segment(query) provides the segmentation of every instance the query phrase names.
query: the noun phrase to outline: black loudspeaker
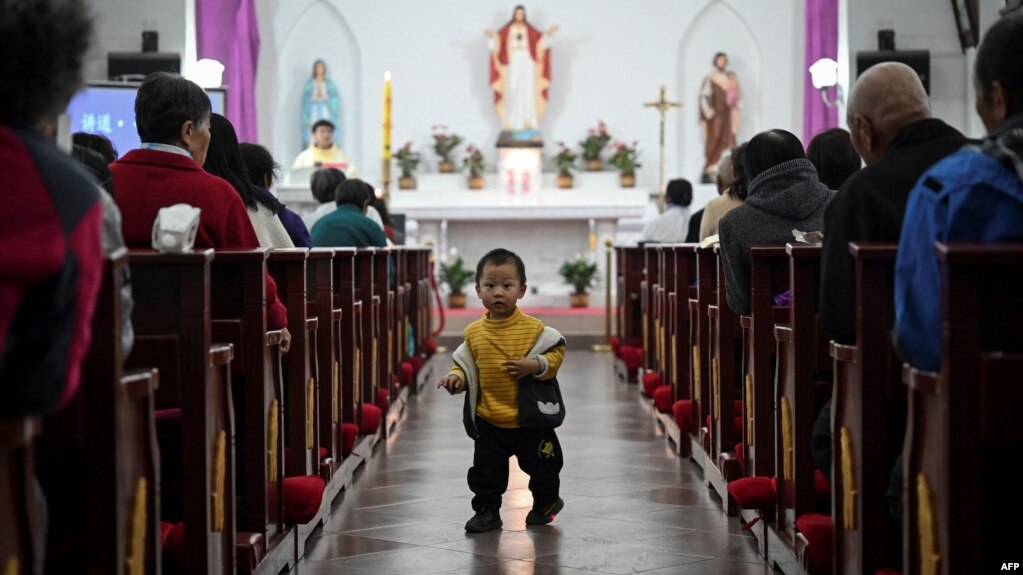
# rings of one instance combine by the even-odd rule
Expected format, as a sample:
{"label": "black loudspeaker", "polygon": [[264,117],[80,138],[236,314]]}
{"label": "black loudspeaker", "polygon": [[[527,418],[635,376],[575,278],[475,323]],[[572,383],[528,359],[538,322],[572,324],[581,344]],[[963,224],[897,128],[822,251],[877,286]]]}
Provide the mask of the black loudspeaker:
{"label": "black loudspeaker", "polygon": [[158,32],[154,31],[142,31],[142,52],[158,52]]}
{"label": "black loudspeaker", "polygon": [[908,50],[895,51],[856,52],[856,63],[857,77],[872,66],[884,62],[899,62],[907,65],[917,73],[926,91],[929,95],[930,59],[929,50]]}
{"label": "black loudspeaker", "polygon": [[895,50],[895,34],[894,30],[888,29],[883,29],[878,31],[878,51],[891,51]]}

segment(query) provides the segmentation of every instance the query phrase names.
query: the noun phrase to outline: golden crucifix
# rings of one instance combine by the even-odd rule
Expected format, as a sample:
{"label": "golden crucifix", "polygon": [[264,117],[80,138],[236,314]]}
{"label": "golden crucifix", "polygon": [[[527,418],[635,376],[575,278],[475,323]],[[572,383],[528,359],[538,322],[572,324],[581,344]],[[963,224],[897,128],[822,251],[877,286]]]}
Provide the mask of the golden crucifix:
{"label": "golden crucifix", "polygon": [[666,99],[666,87],[662,84],[660,88],[660,95],[658,101],[644,103],[644,107],[651,107],[657,109],[660,115],[659,167],[659,180],[658,195],[659,193],[658,207],[659,211],[663,213],[665,206],[664,169],[665,127],[666,114],[670,108],[679,108],[683,105],[679,102],[671,102]]}

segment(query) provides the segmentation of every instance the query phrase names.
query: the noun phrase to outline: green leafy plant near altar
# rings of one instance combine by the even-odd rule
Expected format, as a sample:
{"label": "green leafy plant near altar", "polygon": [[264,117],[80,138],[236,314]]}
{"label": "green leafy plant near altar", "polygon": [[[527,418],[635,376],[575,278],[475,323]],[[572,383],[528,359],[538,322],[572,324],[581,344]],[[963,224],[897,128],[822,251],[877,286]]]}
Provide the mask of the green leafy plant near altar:
{"label": "green leafy plant near altar", "polygon": [[399,183],[399,189],[415,189],[415,184],[414,173],[418,167],[421,160],[421,154],[412,150],[412,142],[410,141],[400,148],[394,153],[394,158],[398,165],[401,172]]}
{"label": "green leafy plant near altar", "polygon": [[630,146],[622,142],[617,142],[612,145],[613,154],[608,160],[620,173],[621,183],[622,187],[633,187],[635,184],[635,171],[642,165],[637,161],[638,155],[637,141]]}
{"label": "green leafy plant near altar", "polygon": [[598,171],[602,169],[603,165],[601,157],[601,153],[611,140],[611,138],[606,125],[603,121],[599,121],[598,126],[588,130],[587,137],[579,143],[582,148],[582,156],[588,171]]}
{"label": "green leafy plant near altar", "polygon": [[483,154],[477,146],[471,144],[467,147],[465,156],[463,159],[463,166],[469,174],[469,189],[482,189],[484,185],[483,173],[485,168],[485,162]]}
{"label": "green leafy plant near altar", "polygon": [[433,144],[434,150],[441,159],[438,170],[442,173],[453,173],[455,170],[455,165],[452,159],[452,154],[455,148],[463,142],[463,137],[453,133],[448,133],[446,125],[436,125],[432,127],[434,143]]}
{"label": "green leafy plant near altar", "polygon": [[573,286],[574,290],[570,297],[572,307],[587,307],[589,299],[588,291],[597,276],[597,263],[589,262],[578,254],[575,258],[565,261],[559,269],[559,273],[564,279],[565,283]]}
{"label": "green leafy plant near altar", "polygon": [[[440,263],[440,275],[441,281],[447,284],[450,290],[448,298],[448,308],[465,308],[466,296],[464,292],[465,286],[471,282],[475,276],[475,271],[465,267],[464,261],[461,256],[454,256],[450,263]],[[452,254],[457,253],[453,249]]]}

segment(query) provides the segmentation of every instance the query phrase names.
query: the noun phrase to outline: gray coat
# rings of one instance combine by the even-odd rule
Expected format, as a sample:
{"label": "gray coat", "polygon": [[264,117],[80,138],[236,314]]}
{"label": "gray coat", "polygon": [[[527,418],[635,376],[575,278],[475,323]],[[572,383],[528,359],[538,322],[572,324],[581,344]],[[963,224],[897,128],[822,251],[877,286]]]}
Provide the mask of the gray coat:
{"label": "gray coat", "polygon": [[792,230],[821,231],[825,209],[835,193],[819,181],[815,167],[807,159],[796,159],[777,165],[759,174],[750,184],[749,193],[744,205],[734,208],[721,219],[719,224],[720,250],[724,267],[728,305],[738,314],[750,314],[750,278],[751,264],[748,248],[755,245],[783,245],[794,241]]}

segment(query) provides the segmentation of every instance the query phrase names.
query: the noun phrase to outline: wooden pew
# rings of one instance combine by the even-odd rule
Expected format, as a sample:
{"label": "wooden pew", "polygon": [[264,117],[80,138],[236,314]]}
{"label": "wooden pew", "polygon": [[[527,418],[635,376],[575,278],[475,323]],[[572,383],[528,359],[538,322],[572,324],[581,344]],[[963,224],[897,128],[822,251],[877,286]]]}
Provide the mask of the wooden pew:
{"label": "wooden pew", "polygon": [[642,247],[643,269],[644,273],[640,288],[640,295],[642,314],[643,367],[644,375],[649,372],[658,372],[658,351],[659,327],[655,310],[656,292],[659,281],[655,244],[649,244]]}
{"label": "wooden pew", "polygon": [[705,418],[710,412],[711,385],[710,387],[710,346],[709,342],[710,330],[708,308],[716,297],[716,257],[712,248],[695,248],[697,276],[696,297],[691,296],[688,302],[691,364],[690,384],[692,403],[692,460],[702,467],[706,466],[707,455],[710,451],[708,430],[705,426]]}
{"label": "wooden pew", "polygon": [[396,429],[397,422],[403,411],[407,394],[403,398],[397,385],[392,385],[396,373],[394,359],[395,354],[396,314],[396,299],[394,263],[391,249],[378,249],[374,252],[373,275],[373,285],[374,301],[379,298],[379,307],[376,311],[375,320],[377,327],[375,372],[377,389],[387,391],[386,403],[377,395],[378,406],[385,411],[384,415],[383,436],[388,438]]}
{"label": "wooden pew", "polygon": [[[641,295],[643,276],[644,256],[643,249],[635,246],[620,246],[615,250],[619,255],[617,296],[618,302],[618,334],[621,345],[634,347],[643,345],[643,318]],[[621,379],[629,383],[638,383],[638,369],[628,369],[625,361],[615,362]]]}
{"label": "wooden pew", "polygon": [[740,467],[734,451],[736,442],[735,431],[734,387],[735,375],[735,353],[737,340],[741,335],[738,317],[727,304],[724,265],[717,245],[714,250],[717,287],[715,298],[707,307],[708,323],[708,341],[710,360],[710,424],[711,444],[707,455],[709,459],[704,468],[705,479],[722,500],[727,514],[732,515],[735,511],[727,491],[727,483],[740,477]]}
{"label": "wooden pew", "polygon": [[788,322],[789,308],[776,306],[773,297],[789,290],[789,258],[784,246],[753,246],[751,250],[751,315],[741,317],[743,336],[743,383],[741,388],[743,404],[743,475],[769,477],[774,475],[774,384],[775,354],[774,325]]}
{"label": "wooden pew", "polygon": [[36,575],[36,563],[43,552],[42,532],[35,493],[34,450],[33,443],[41,430],[40,418],[19,419],[0,419],[0,565],[4,570],[5,575]]}
{"label": "wooden pew", "polygon": [[[690,341],[691,328],[688,301],[694,288],[692,284],[696,271],[696,257],[695,246],[679,244],[671,247],[672,254],[667,272],[674,277],[674,286],[668,297],[670,334],[667,343],[670,366],[670,384],[672,388],[672,407],[677,400],[692,401],[691,378],[692,357]],[[673,437],[679,455],[689,458],[692,454],[693,425],[680,429],[672,412],[670,420],[674,422],[679,437]],[[690,405],[690,420],[692,407]]]}
{"label": "wooden pew", "polygon": [[47,571],[54,573],[86,572],[119,574],[129,572],[157,573],[160,558],[160,520],[158,496],[159,477],[153,397],[159,380],[156,370],[148,369],[125,372],[122,345],[122,280],[127,262],[127,250],[121,249],[107,257],[92,323],[92,343],[83,364],[79,393],[65,409],[45,420],[38,450],[39,478],[48,497]]}
{"label": "wooden pew", "polygon": [[[340,421],[337,426],[338,458],[339,465],[335,474],[345,488],[352,484],[355,471],[364,459],[354,453],[361,413],[359,374],[362,321],[362,303],[355,300],[355,248],[334,248],[332,292],[334,309],[340,310],[340,320],[335,337],[337,348],[336,354],[340,361],[339,388]],[[345,433],[352,433],[345,447]],[[354,430],[344,431],[345,427],[353,426]]]}
{"label": "wooden pew", "polygon": [[211,297],[212,333],[215,340],[232,344],[235,352],[231,368],[241,402],[236,404],[244,414],[237,433],[243,452],[238,454],[245,489],[238,520],[239,540],[250,541],[246,534],[259,534],[263,539],[262,545],[240,545],[238,551],[238,573],[277,573],[294,565],[295,529],[285,523],[284,471],[285,467],[285,398],[280,344],[281,330],[268,330],[266,319],[266,280],[268,251],[261,249],[248,251],[217,251],[211,266]]}
{"label": "wooden pew", "polygon": [[[156,367],[160,374],[160,385],[156,395],[156,409],[180,409],[182,486],[180,518],[167,518],[173,521],[184,520],[184,531],[180,559],[182,573],[231,574],[235,571],[234,420],[230,388],[232,348],[229,344],[214,344],[211,337],[210,292],[210,264],[214,257],[213,250],[198,250],[191,254],[160,254],[144,251],[132,251],[129,256],[135,302],[133,321],[136,337],[133,351],[127,363],[128,367]],[[160,497],[169,495],[167,483],[161,479]]]}
{"label": "wooden pew", "polygon": [[[355,267],[356,248],[335,248],[333,271],[335,275],[333,284],[334,294],[334,305],[342,310],[341,335],[341,418],[344,423],[360,424],[361,384],[359,377],[361,334],[361,303],[356,296]],[[355,312],[358,305],[359,311]]]}
{"label": "wooden pew", "polygon": [[774,333],[777,349],[775,424],[775,466],[777,481],[777,504],[775,522],[770,525],[768,549],[770,560],[786,573],[798,573],[807,557],[808,541],[796,530],[796,519],[815,510],[815,470],[810,451],[813,424],[818,413],[815,403],[815,389],[817,378],[830,377],[830,359],[827,355],[828,341],[820,326],[816,310],[820,271],[820,245],[788,244],[786,250],[790,259],[789,281],[791,294],[788,325],[775,325]]}
{"label": "wooden pew", "polygon": [[1019,512],[1023,503],[1016,476],[1007,467],[1023,446],[1023,434],[1017,420],[1023,394],[1019,375],[1023,369],[1023,318],[1019,305],[1019,286],[1023,284],[1023,248],[1019,245],[937,245],[942,267],[942,299],[941,364],[939,373],[914,372],[909,380],[909,417],[905,445],[904,574],[994,573],[1003,569],[1002,564],[1021,539]]}
{"label": "wooden pew", "polygon": [[835,573],[872,575],[884,567],[897,567],[900,563],[901,549],[893,557],[885,551],[893,537],[894,522],[890,519],[885,496],[891,467],[902,446],[901,438],[905,425],[906,390],[901,381],[901,370],[888,334],[894,322],[894,266],[897,244],[852,243],[848,249],[855,260],[856,278],[856,344],[844,345],[831,342],[830,351],[834,361],[834,383],[831,406],[833,438],[832,505],[834,517],[834,555]]}
{"label": "wooden pew", "polygon": [[[288,324],[292,337],[291,345],[284,362],[286,442],[285,475],[288,480],[312,476],[321,477],[321,440],[317,423],[319,419],[319,385],[317,336],[319,328],[319,318],[315,316],[314,302],[307,287],[309,249],[271,250],[267,268],[277,283],[278,296],[288,309]],[[325,490],[321,494],[318,510],[305,522],[296,523],[296,562],[304,555],[305,544],[315,529],[329,514],[331,503]],[[324,324],[329,325],[326,317]]]}
{"label": "wooden pew", "polygon": [[319,459],[316,398],[318,385],[316,335],[318,328],[318,319],[308,313],[306,288],[308,249],[272,250],[268,262],[268,270],[277,283],[278,297],[288,310],[288,324],[292,339],[290,349],[284,361],[285,385],[285,404],[287,428],[285,434],[287,451],[284,475],[291,477],[319,474]]}
{"label": "wooden pew", "polygon": [[[374,274],[375,248],[359,248],[356,253],[355,284],[355,298],[362,302],[362,319],[360,364],[359,369],[361,388],[359,394],[362,404],[377,405],[378,378],[379,328],[378,322],[380,305],[380,297],[374,294]],[[375,436],[379,435],[379,428],[374,432],[365,434]]]}
{"label": "wooden pew", "polygon": [[320,474],[328,484],[324,497],[332,501],[342,485],[331,481],[334,472],[342,459],[340,430],[341,420],[340,405],[341,378],[340,374],[341,350],[341,331],[343,310],[335,304],[333,294],[333,264],[334,250],[330,248],[315,248],[310,250],[307,262],[307,294],[310,299],[309,315],[317,317],[319,325],[316,334],[316,350],[318,380],[317,409],[317,421],[320,449],[326,451],[326,456],[320,460]]}

